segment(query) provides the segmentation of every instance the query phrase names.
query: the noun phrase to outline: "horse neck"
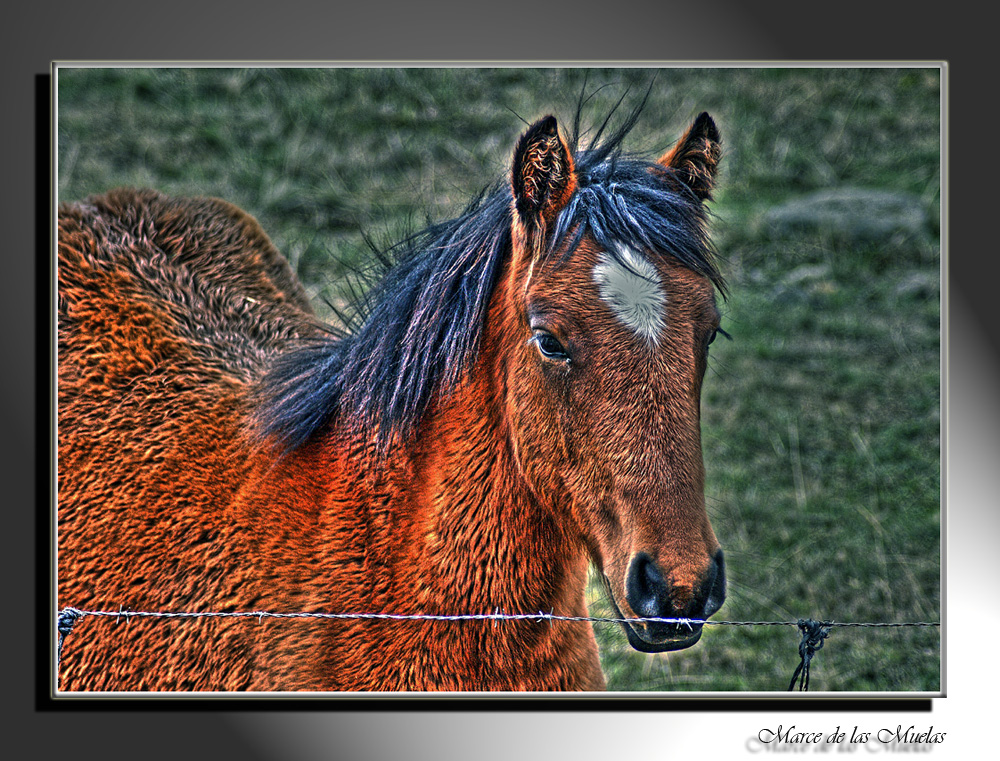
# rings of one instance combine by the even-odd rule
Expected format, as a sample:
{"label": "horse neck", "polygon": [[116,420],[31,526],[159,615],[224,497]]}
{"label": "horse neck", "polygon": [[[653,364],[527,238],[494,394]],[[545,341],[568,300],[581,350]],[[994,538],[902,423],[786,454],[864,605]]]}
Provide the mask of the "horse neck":
{"label": "horse neck", "polygon": [[[501,308],[492,309],[478,357],[459,385],[430,409],[414,432],[394,444],[385,458],[372,460],[369,438],[359,438],[349,427],[336,427],[280,465],[278,477],[255,482],[248,499],[259,516],[251,536],[265,546],[255,554],[269,568],[254,604],[284,609],[413,614],[549,613],[586,616],[587,558],[583,546],[557,508],[529,490],[513,452],[506,417],[505,340],[512,336]],[[455,674],[476,674],[479,686],[495,684],[482,674],[494,673],[496,690],[515,684],[537,688],[599,687],[603,685],[592,628],[523,621],[484,628],[475,626],[449,628],[443,641],[440,628],[418,627],[408,645],[394,643],[396,658],[412,657],[400,651],[412,646],[429,663],[444,659],[435,669]],[[334,660],[360,657],[356,653],[375,648],[385,655],[385,643],[364,638],[357,629],[356,636],[341,635],[329,653]],[[292,500],[295,509],[282,508]]]}
{"label": "horse neck", "polygon": [[429,414],[408,453],[414,512],[414,542],[422,548],[422,561],[432,563],[443,583],[436,596],[427,591],[425,603],[453,610],[457,604],[462,611],[491,612],[498,608],[510,613],[556,609],[579,614],[581,610],[587,563],[584,551],[553,504],[546,504],[528,488],[513,451],[504,409],[503,350],[486,334],[478,361],[463,383]]}
{"label": "horse neck", "polygon": [[536,612],[543,608],[583,614],[587,564],[585,552],[556,505],[546,503],[528,488],[513,449],[506,412],[506,365],[514,335],[508,306],[506,277],[501,277],[492,297],[478,355],[460,383],[431,408],[414,433],[392,451],[384,482],[371,490],[373,504],[387,496],[391,501],[391,517],[381,519],[378,529],[382,539],[375,537],[367,550],[373,567],[392,566],[394,577],[407,576],[414,591],[413,608],[421,612],[491,612],[499,607],[508,612]]}

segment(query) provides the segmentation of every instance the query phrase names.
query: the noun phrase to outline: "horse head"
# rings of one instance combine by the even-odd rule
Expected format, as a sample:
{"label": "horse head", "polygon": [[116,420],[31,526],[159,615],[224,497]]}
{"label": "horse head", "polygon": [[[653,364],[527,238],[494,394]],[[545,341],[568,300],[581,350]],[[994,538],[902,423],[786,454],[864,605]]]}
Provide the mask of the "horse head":
{"label": "horse head", "polygon": [[711,261],[704,223],[720,155],[720,137],[712,118],[702,113],[674,148],[652,163],[572,150],[550,115],[531,126],[519,140],[512,164],[513,254],[502,291],[508,335],[503,372],[510,442],[523,478],[539,504],[564,517],[602,575],[615,610],[625,619],[684,618],[695,622],[637,621],[623,624],[631,645],[648,653],[689,647],[701,637],[701,621],[719,610],[726,594],[723,555],[706,513],[700,427],[700,395],[710,344],[720,329],[715,291],[724,287]]}

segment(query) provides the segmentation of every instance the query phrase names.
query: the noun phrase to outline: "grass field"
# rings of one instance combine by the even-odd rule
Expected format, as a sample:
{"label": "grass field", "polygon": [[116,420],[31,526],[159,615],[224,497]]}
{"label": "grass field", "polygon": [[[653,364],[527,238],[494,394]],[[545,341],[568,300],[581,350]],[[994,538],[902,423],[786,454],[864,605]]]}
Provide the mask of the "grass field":
{"label": "grass field", "polygon": [[[721,183],[713,208],[715,237],[730,290],[722,325],[734,340],[715,343],[702,401],[708,508],[726,553],[731,594],[719,618],[735,621],[792,621],[804,617],[863,622],[912,622],[941,620],[940,205],[940,72],[937,68],[707,69],[659,69],[645,111],[628,148],[656,154],[673,142],[699,110],[711,111],[722,131],[726,148]],[[502,175],[523,123],[550,112],[569,123],[581,88],[592,94],[585,114],[598,121],[630,86],[626,106],[641,98],[655,72],[642,69],[59,69],[57,80],[58,194],[66,201],[125,184],[151,186],[170,193],[222,196],[254,214],[299,272],[321,310],[342,298],[342,277],[365,253],[362,231],[385,243],[424,223],[453,215],[480,189]],[[699,645],[685,652],[648,656],[630,650],[617,628],[597,627],[609,687],[620,690],[772,691],[785,689],[798,659],[795,627],[708,627]],[[811,691],[937,691],[941,689],[940,630],[932,628],[835,629],[813,663]],[[595,598],[591,613],[611,613]]]}

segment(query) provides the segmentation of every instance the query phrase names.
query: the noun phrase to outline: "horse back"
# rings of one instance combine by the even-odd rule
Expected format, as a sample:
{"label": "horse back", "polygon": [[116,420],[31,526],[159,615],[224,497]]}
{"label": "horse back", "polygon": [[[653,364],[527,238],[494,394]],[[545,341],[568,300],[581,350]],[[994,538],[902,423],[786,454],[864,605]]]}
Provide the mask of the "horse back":
{"label": "horse back", "polygon": [[[253,541],[232,513],[234,500],[254,467],[256,456],[245,431],[248,391],[269,356],[291,341],[314,334],[318,328],[301,284],[254,219],[228,203],[211,199],[172,199],[150,191],[123,190],[60,207],[58,253],[58,527],[59,605],[94,610],[235,610],[251,605],[244,585],[253,570],[237,555]],[[134,689],[198,689],[198,674],[215,673],[224,689],[246,687],[252,666],[237,654],[250,648],[237,626],[224,621],[134,621],[117,627],[112,619],[88,619],[96,631],[68,641],[61,684],[66,689],[103,689],[105,674],[116,674],[116,685],[128,680]],[[214,650],[195,646],[213,628]]]}

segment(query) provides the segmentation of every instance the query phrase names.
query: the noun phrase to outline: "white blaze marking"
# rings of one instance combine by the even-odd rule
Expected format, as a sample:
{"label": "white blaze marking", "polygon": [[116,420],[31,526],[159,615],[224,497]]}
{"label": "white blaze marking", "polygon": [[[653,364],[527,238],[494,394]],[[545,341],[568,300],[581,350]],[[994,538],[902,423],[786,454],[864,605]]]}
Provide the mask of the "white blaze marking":
{"label": "white blaze marking", "polygon": [[620,262],[608,252],[601,252],[598,264],[594,267],[593,276],[601,297],[609,306],[618,319],[637,334],[645,338],[652,344],[656,344],[665,324],[665,315],[666,298],[658,272],[652,264],[640,254],[622,246],[618,251]]}

